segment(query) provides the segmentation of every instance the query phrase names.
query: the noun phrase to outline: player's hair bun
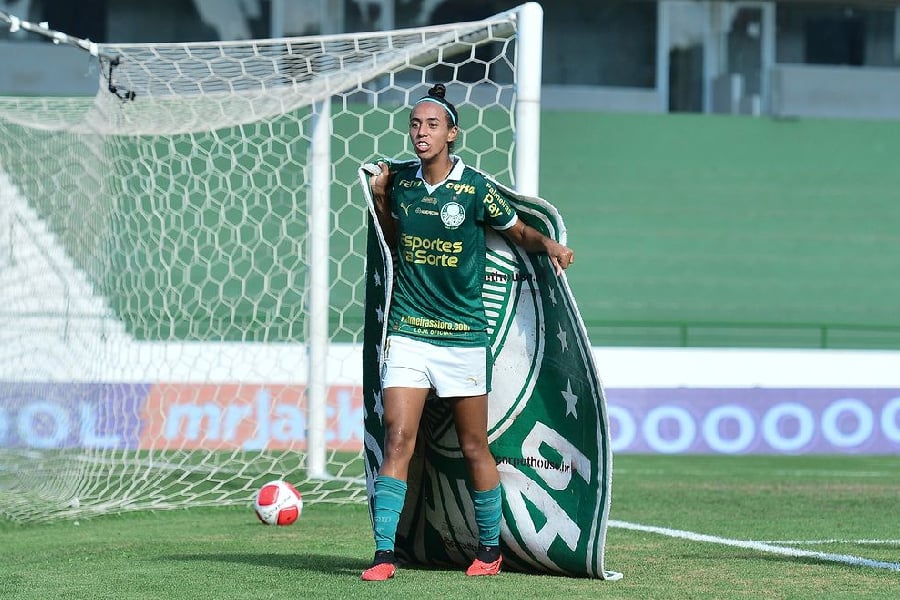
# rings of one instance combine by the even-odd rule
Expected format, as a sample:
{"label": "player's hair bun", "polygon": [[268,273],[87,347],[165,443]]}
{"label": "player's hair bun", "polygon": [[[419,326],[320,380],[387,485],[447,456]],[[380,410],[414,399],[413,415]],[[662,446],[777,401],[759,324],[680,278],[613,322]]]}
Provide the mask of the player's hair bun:
{"label": "player's hair bun", "polygon": [[452,126],[458,126],[459,116],[456,107],[445,98],[446,88],[444,84],[439,83],[432,86],[428,91],[427,95],[419,99],[415,104],[423,102],[434,102],[444,107],[450,118]]}

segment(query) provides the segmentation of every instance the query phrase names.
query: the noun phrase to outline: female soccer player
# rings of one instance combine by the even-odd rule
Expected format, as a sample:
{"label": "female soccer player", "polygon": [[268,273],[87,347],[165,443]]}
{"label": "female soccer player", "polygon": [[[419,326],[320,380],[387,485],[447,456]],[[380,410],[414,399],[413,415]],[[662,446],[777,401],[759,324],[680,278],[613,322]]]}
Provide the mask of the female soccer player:
{"label": "female soccer player", "polygon": [[387,580],[395,575],[394,540],[406,493],[408,470],[415,446],[420,419],[430,390],[450,405],[460,446],[467,467],[480,543],[467,576],[498,575],[502,560],[499,547],[501,503],[499,474],[488,444],[487,430],[491,361],[482,291],[485,270],[486,226],[494,229],[530,253],[546,252],[558,275],[574,261],[574,252],[524,223],[498,189],[486,177],[465,165],[452,151],[459,132],[459,117],[455,106],[445,99],[445,86],[437,84],[413,106],[409,121],[409,136],[419,163],[391,173],[385,163],[379,163],[380,173],[369,178],[377,219],[389,244],[398,254],[382,373],[385,438],[384,460],[374,481],[373,525],[376,550],[373,565],[362,573],[362,580]]}

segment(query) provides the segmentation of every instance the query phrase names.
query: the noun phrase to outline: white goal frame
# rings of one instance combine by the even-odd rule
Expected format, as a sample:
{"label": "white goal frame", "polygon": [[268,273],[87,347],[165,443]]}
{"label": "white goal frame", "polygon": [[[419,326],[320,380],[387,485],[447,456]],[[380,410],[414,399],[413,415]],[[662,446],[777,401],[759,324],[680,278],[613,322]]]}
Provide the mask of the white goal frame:
{"label": "white goal frame", "polygon": [[[18,397],[38,399],[47,386],[129,385],[140,381],[199,385],[235,382],[258,388],[271,384],[303,389],[298,406],[304,403],[306,436],[302,467],[308,480],[320,481],[311,497],[356,501],[364,499],[364,478],[344,473],[345,463],[332,463],[335,445],[328,442],[329,395],[337,387],[360,387],[362,379],[362,343],[334,343],[328,338],[332,305],[329,261],[334,261],[333,238],[335,163],[333,102],[352,94],[356,103],[369,86],[388,82],[378,102],[391,103],[390,111],[376,103],[368,105],[374,114],[396,116],[427,81],[394,80],[393,72],[414,69],[416,79],[433,65],[454,69],[452,60],[461,49],[466,60],[483,67],[474,51],[484,41],[501,42],[503,77],[494,81],[483,69],[476,84],[458,80],[453,101],[462,108],[482,112],[502,107],[501,123],[472,123],[487,133],[490,160],[502,161],[503,178],[525,195],[538,195],[539,173],[543,10],[538,2],[531,2],[482,21],[386,32],[197,44],[101,45],[0,13],[0,23],[79,48],[99,59],[100,87],[95,98],[0,98],[0,143],[6,143],[7,163],[0,151],[0,376],[0,424],[10,431]],[[206,140],[207,132],[265,121],[302,106],[306,158],[302,163],[306,226],[302,254],[306,270],[303,342],[248,343],[214,338],[133,338],[82,265],[95,258],[95,247],[76,257],[66,256],[73,238],[60,239],[59,225],[46,223],[48,209],[88,209],[90,217],[102,221],[120,206],[93,206],[92,195],[120,192],[100,187],[113,159],[128,172],[129,147],[113,149],[112,159],[105,139],[129,136],[153,140],[154,136]],[[0,468],[0,514],[30,520],[149,508],[158,509],[182,506],[188,499],[132,487],[125,496],[113,488],[93,489],[85,482],[121,456],[115,441],[92,429],[92,445],[86,453],[59,451],[53,440],[37,454],[12,446],[11,456],[25,467]],[[374,64],[354,63],[325,77],[325,93],[313,89],[318,82],[298,77],[291,89],[273,87],[257,98],[259,80],[236,78],[237,91],[219,87],[182,92],[178,76],[165,61],[171,53],[213,61],[232,52],[271,65],[291,44],[344,44],[359,37]],[[34,206],[34,194],[57,198],[34,177],[23,185],[29,170],[15,155],[31,155],[24,160],[52,162],[68,156],[83,180],[78,205]],[[196,504],[231,504],[243,502],[252,483],[244,468],[236,469],[242,487],[188,500]],[[24,488],[18,481],[45,448],[57,453],[44,478],[25,477]],[[186,468],[190,447],[164,447],[179,454],[178,460],[161,466],[171,472]],[[29,514],[28,493],[41,497],[45,514]],[[349,498],[341,499],[328,480],[346,481]],[[140,160],[153,160],[156,147],[148,141]],[[264,461],[258,470],[275,474],[281,465]],[[140,469],[160,469],[159,459],[151,456]],[[36,403],[28,411],[52,410],[52,402]],[[71,421],[101,418],[89,409]],[[199,466],[212,472],[222,466],[211,459]],[[250,115],[239,112],[249,98],[254,99]],[[47,502],[56,499],[65,504],[52,512]],[[163,71],[156,74],[145,69],[144,60]],[[476,164],[489,152],[475,150]],[[51,274],[43,267],[56,264],[62,267]],[[365,250],[353,246],[356,258]],[[8,453],[0,438],[0,453]]]}

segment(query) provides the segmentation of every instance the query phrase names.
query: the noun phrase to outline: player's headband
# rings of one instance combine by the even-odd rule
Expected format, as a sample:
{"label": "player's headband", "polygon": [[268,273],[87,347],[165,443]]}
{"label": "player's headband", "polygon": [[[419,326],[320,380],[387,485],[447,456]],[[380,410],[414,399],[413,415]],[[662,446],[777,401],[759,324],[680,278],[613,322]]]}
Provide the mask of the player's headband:
{"label": "player's headband", "polygon": [[443,107],[450,117],[453,125],[457,127],[457,120],[456,116],[453,111],[447,104],[447,103],[438,98],[430,96],[426,96],[418,100],[415,104],[417,105],[423,102],[431,102],[439,105]]}

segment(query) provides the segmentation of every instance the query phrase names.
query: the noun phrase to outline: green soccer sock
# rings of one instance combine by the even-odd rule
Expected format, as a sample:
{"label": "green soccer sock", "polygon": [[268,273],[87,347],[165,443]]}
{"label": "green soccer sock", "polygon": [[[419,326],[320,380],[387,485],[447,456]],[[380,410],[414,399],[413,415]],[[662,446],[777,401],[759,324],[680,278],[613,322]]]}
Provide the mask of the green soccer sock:
{"label": "green soccer sock", "polygon": [[499,546],[501,515],[501,489],[499,485],[492,489],[483,491],[470,490],[474,506],[475,519],[479,532],[479,543],[483,546],[495,547]]}
{"label": "green soccer sock", "polygon": [[374,523],[373,527],[376,546],[376,551],[389,550],[394,550],[396,532],[404,503],[407,489],[407,482],[388,476],[377,475],[375,479],[374,486]]}

